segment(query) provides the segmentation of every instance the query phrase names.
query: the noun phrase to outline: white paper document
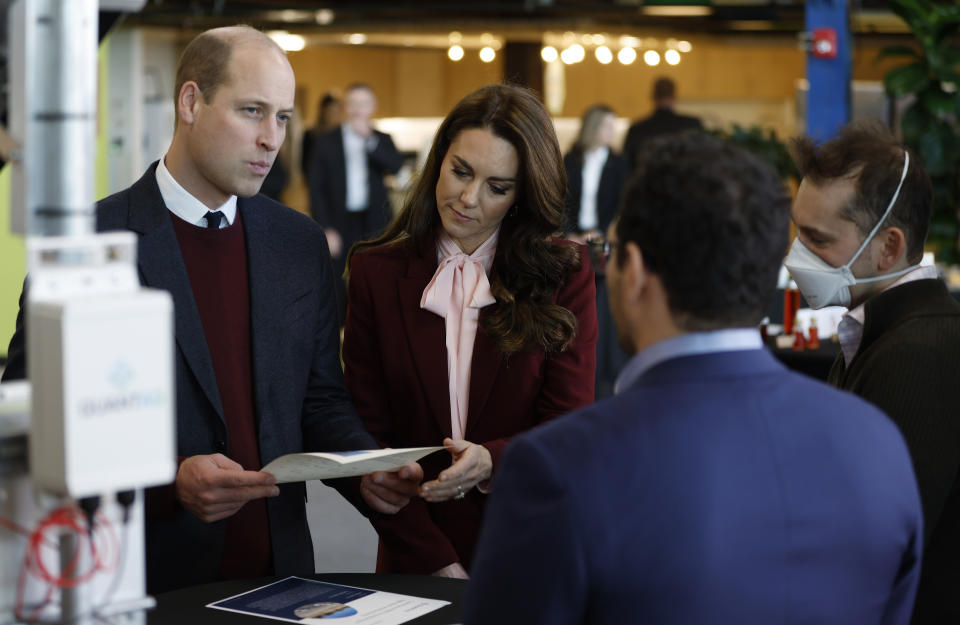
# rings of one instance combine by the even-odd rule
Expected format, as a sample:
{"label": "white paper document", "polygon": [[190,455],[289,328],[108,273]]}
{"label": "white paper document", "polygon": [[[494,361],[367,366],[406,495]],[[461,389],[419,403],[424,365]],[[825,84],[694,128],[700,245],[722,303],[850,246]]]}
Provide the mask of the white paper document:
{"label": "white paper document", "polygon": [[329,623],[329,619],[335,619],[337,624],[363,623],[363,625],[398,625],[448,605],[448,601],[430,599],[341,585],[295,577],[290,577],[278,582],[226,599],[209,604],[205,607],[296,623]]}
{"label": "white paper document", "polygon": [[364,450],[341,452],[307,453],[288,454],[277,458],[263,467],[261,471],[272,474],[278,483],[337,478],[365,475],[377,471],[396,471],[404,465],[416,461],[429,454],[444,449],[443,446],[413,448]]}

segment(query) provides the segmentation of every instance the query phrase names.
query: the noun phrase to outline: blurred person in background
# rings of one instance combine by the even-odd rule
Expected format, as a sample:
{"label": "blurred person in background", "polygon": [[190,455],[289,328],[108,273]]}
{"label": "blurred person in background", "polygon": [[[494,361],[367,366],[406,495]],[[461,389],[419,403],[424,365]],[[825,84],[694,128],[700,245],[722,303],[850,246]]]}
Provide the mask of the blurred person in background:
{"label": "blurred person in background", "polygon": [[624,182],[628,172],[626,160],[611,150],[615,135],[616,115],[607,105],[599,104],[591,107],[584,113],[578,135],[574,145],[564,158],[564,165],[567,177],[566,214],[568,238],[583,243],[588,239],[602,237],[615,216]]}
{"label": "blurred person in background", "polygon": [[[394,213],[389,204],[384,178],[387,174],[397,174],[403,163],[403,158],[396,148],[390,135],[376,130],[372,124],[378,102],[372,87],[364,83],[355,83],[346,88],[343,104],[344,118],[339,126],[319,136],[311,149],[307,178],[312,217],[324,227],[337,276],[342,276],[346,263],[347,253],[355,242],[381,234]],[[341,279],[338,283],[338,297],[342,319],[346,304],[345,284]]]}
{"label": "blurred person in background", "polygon": [[336,93],[331,91],[324,94],[319,101],[316,124],[304,132],[301,145],[301,171],[304,177],[307,178],[313,150],[317,137],[338,127],[342,121],[343,113],[343,106],[341,100]]}
{"label": "blurred person in background", "polygon": [[661,77],[654,82],[652,97],[655,109],[651,115],[632,124],[628,130],[624,144],[623,153],[627,160],[631,171],[636,167],[644,149],[646,143],[652,139],[659,136],[694,130],[702,130],[702,124],[699,118],[677,114],[674,110],[676,99],[676,84],[671,78]]}
{"label": "blurred person in background", "polygon": [[[564,158],[568,187],[566,198],[566,218],[567,238],[582,243],[597,242],[589,248],[595,251],[601,249],[603,236],[615,216],[628,169],[626,160],[612,151],[615,134],[616,115],[611,108],[601,103],[591,107],[584,113],[578,135],[573,148]],[[598,398],[611,395],[617,374],[628,358],[618,345],[605,288],[602,258],[592,258],[596,274],[598,324],[596,393]]]}
{"label": "blurred person in background", "polygon": [[373,521],[380,536],[377,572],[427,574],[465,578],[470,570],[474,546],[501,453],[512,436],[593,401],[597,328],[593,272],[585,246],[551,236],[562,228],[566,184],[561,154],[550,116],[531,91],[497,84],[469,94],[454,107],[438,129],[425,166],[400,213],[382,237],[356,245],[349,261],[349,303],[343,349],[346,382],[366,427],[381,443],[398,448],[445,444],[449,451],[422,459],[426,483],[400,516]]}

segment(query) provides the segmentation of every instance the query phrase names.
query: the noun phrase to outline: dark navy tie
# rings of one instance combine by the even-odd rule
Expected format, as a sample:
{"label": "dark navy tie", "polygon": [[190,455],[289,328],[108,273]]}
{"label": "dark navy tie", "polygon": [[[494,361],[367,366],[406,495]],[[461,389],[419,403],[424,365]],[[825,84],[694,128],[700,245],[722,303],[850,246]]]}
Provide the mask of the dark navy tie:
{"label": "dark navy tie", "polygon": [[205,216],[207,225],[206,227],[212,229],[219,229],[222,217],[224,217],[222,213],[218,211],[214,212],[207,212]]}

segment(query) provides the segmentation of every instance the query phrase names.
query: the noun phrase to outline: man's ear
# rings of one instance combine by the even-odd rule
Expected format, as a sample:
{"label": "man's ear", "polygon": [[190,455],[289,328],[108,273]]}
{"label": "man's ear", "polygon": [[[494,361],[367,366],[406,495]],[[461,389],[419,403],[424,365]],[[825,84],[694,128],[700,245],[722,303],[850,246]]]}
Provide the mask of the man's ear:
{"label": "man's ear", "polygon": [[622,249],[623,259],[622,276],[621,280],[624,294],[629,301],[636,301],[641,297],[647,285],[649,278],[648,270],[644,262],[641,250],[634,242],[628,241]]}
{"label": "man's ear", "polygon": [[894,267],[901,258],[906,256],[907,250],[907,246],[905,234],[899,227],[892,226],[882,230],[876,234],[876,238],[879,248],[877,256],[877,268],[881,271],[887,271]]}
{"label": "man's ear", "polygon": [[186,124],[192,124],[195,120],[198,113],[203,95],[197,83],[193,81],[187,81],[181,87],[177,101],[177,114],[180,121]]}

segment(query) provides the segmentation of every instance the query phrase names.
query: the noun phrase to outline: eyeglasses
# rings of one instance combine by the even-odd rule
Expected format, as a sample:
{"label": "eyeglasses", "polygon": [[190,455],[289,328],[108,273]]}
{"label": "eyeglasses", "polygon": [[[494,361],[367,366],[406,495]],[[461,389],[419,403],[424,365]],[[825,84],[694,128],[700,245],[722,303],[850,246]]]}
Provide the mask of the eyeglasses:
{"label": "eyeglasses", "polygon": [[615,240],[611,240],[601,237],[586,240],[586,244],[591,254],[591,258],[595,266],[605,267],[610,258],[611,254],[617,243]]}

